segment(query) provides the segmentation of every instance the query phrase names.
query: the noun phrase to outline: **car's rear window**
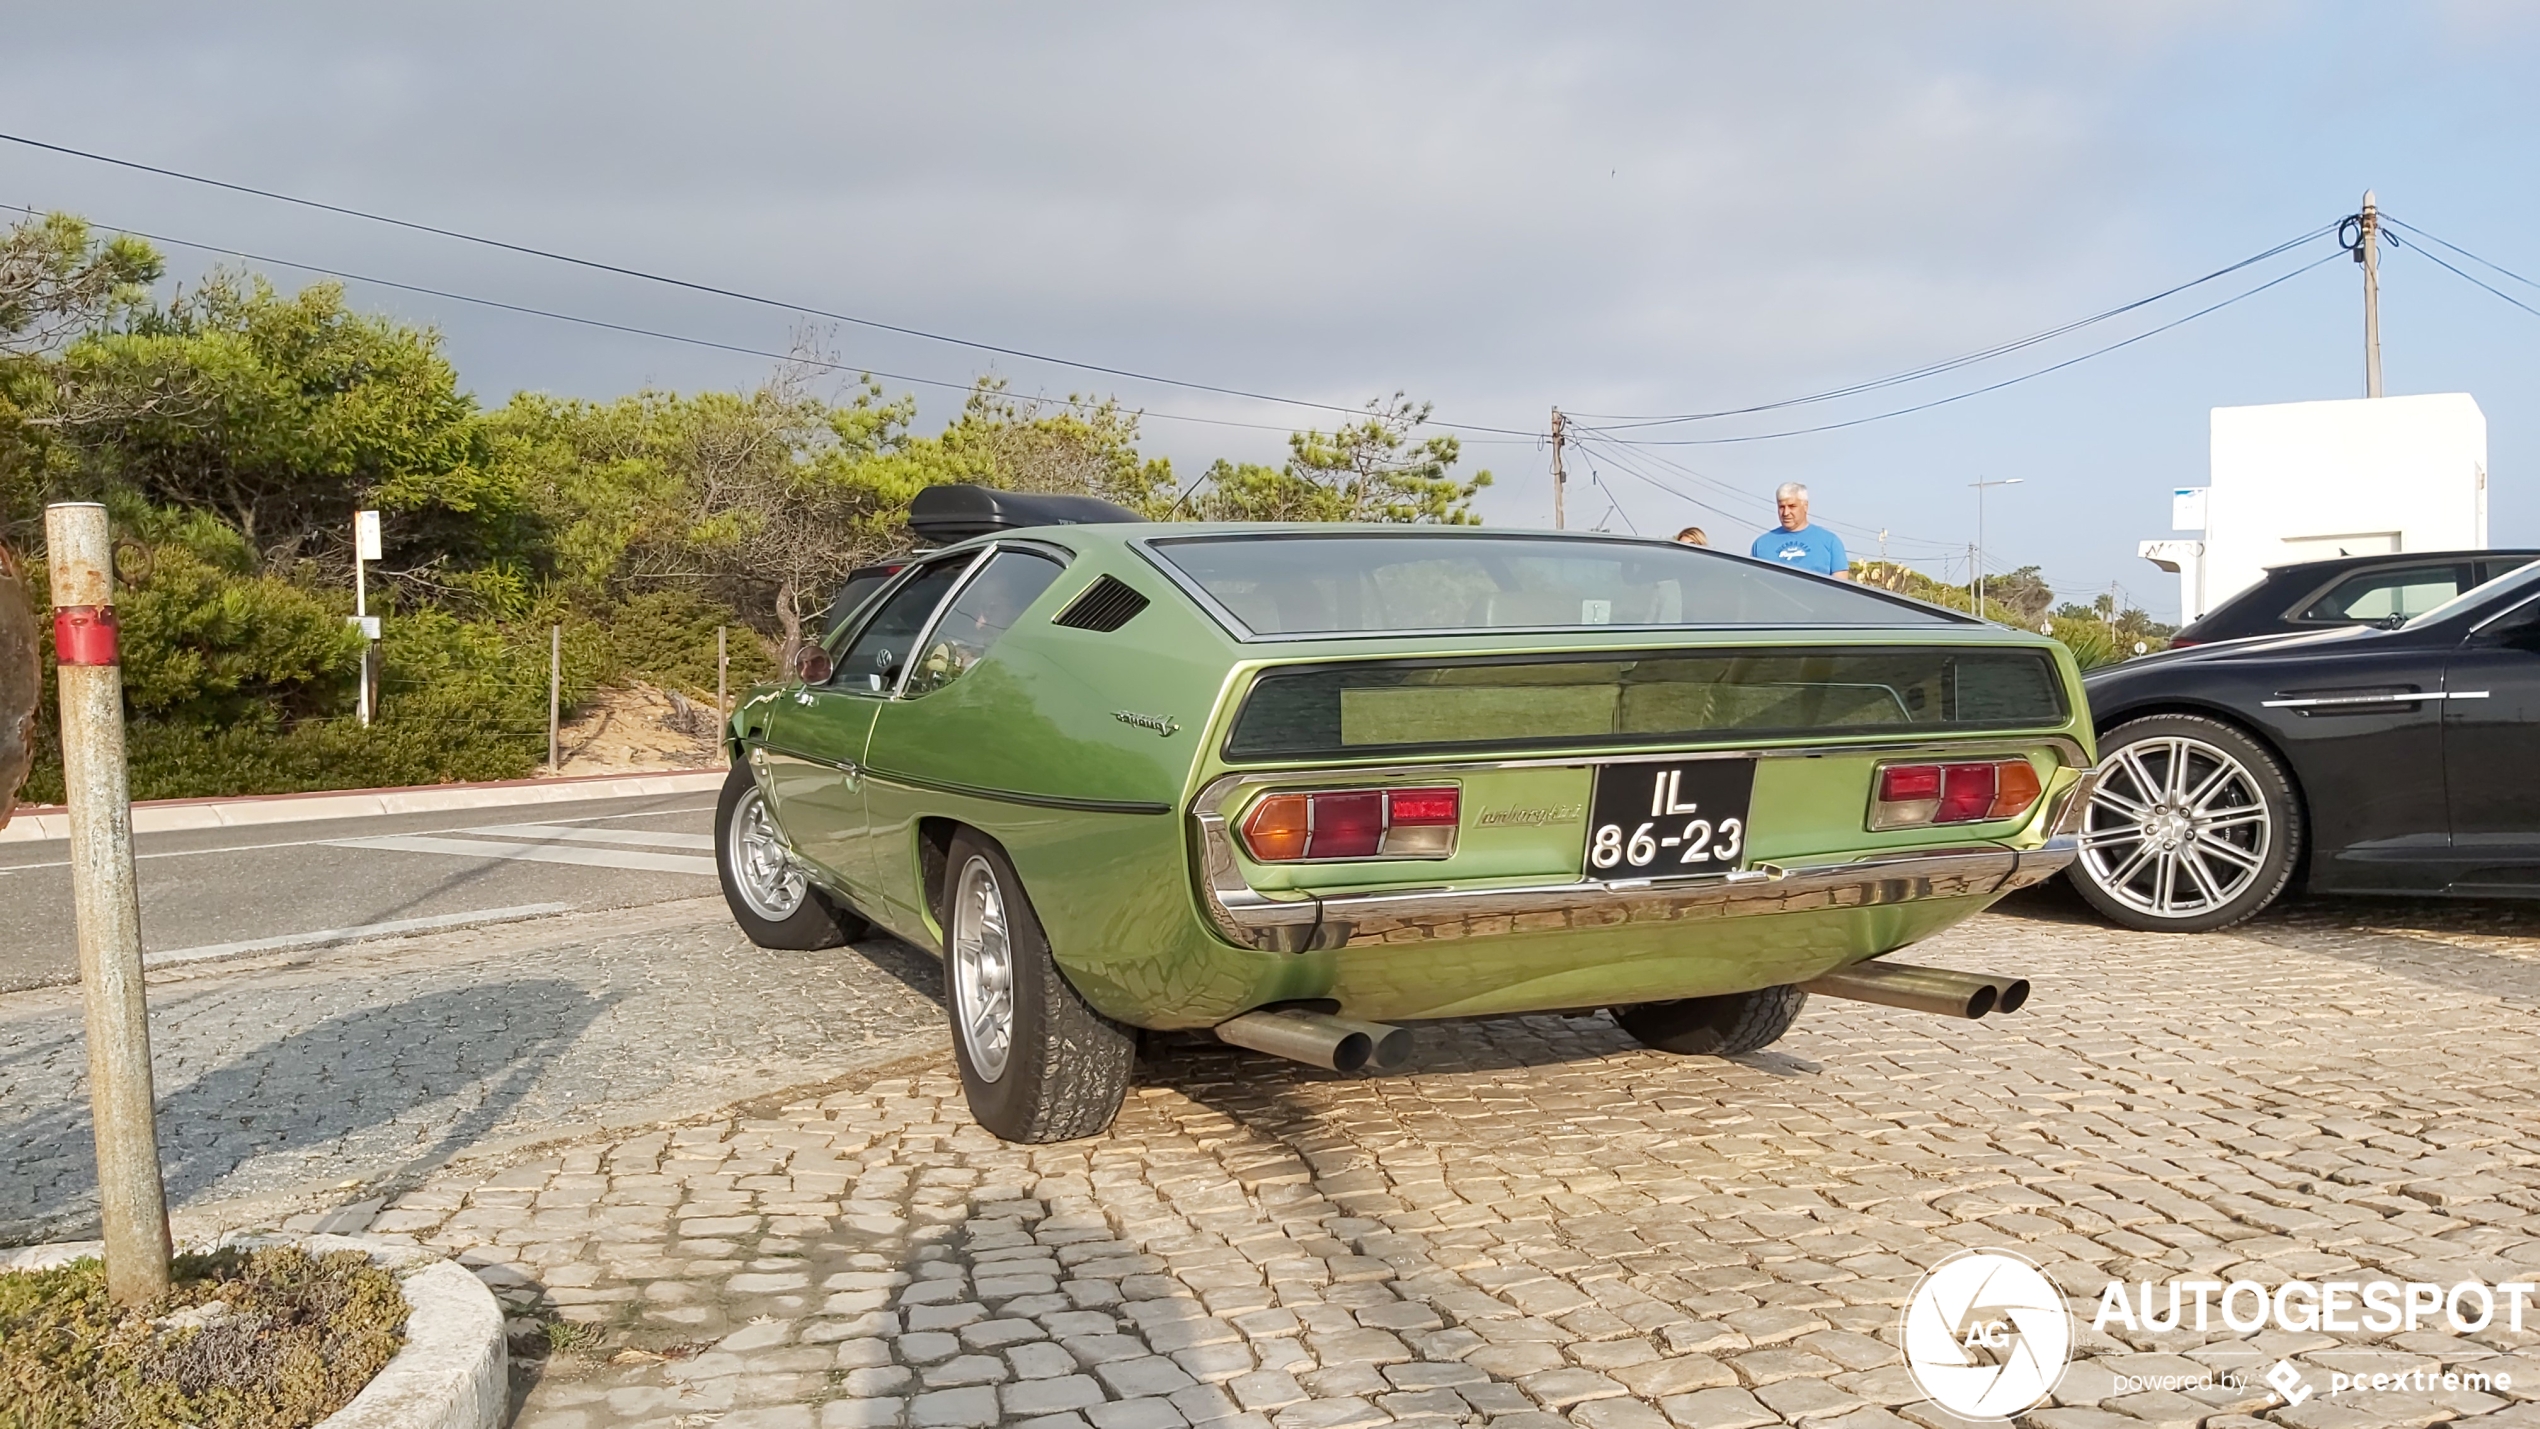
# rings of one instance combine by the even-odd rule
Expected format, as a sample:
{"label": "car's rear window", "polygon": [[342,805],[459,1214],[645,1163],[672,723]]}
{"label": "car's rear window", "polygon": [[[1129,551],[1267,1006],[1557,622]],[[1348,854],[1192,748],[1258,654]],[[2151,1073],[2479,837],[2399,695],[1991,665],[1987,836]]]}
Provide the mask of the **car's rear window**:
{"label": "car's rear window", "polygon": [[1948,732],[2057,726],[2068,717],[2063,684],[2051,655],[2040,649],[1855,648],[1802,651],[1670,651],[1577,658],[1387,661],[1274,668],[1256,679],[1230,732],[1225,755],[1237,761],[1494,748],[1698,742],[1707,738]]}
{"label": "car's rear window", "polygon": [[1253,638],[1458,631],[1706,626],[1917,626],[1955,623],[1947,612],[1714,551],[1654,542],[1585,538],[1334,532],[1253,534],[1160,539],[1151,548]]}

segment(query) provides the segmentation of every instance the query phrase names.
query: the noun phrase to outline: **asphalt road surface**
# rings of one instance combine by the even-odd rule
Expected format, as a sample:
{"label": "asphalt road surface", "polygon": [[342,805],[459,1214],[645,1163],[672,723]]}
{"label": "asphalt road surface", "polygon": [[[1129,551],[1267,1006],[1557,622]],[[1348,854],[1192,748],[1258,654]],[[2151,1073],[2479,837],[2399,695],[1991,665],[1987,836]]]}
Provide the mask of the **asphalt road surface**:
{"label": "asphalt road surface", "polygon": [[[711,794],[694,793],[144,834],[135,838],[145,956],[153,967],[388,934],[579,910],[628,907],[715,893]],[[63,840],[0,844],[0,992],[70,982],[77,978],[72,901]]]}

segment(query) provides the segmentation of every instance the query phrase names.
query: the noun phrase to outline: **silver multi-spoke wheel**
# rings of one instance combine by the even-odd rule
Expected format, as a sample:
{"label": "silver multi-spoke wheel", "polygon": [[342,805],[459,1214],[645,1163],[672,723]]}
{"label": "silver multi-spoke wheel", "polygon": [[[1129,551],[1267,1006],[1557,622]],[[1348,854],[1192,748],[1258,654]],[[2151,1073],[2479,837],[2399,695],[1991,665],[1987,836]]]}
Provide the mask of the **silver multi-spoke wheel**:
{"label": "silver multi-spoke wheel", "polygon": [[2267,867],[2279,833],[2258,775],[2234,753],[2194,736],[2160,735],[2123,744],[2105,755],[2105,772],[2091,799],[2080,839],[2081,874],[2110,899],[2150,919],[2187,920],[2217,913],[2249,891]]}
{"label": "silver multi-spoke wheel", "polygon": [[737,891],[753,913],[770,922],[781,922],[798,912],[809,892],[806,878],[794,863],[775,824],[763,794],[754,787],[743,794],[729,822],[725,855]]}
{"label": "silver multi-spoke wheel", "polygon": [[961,869],[955,893],[950,943],[955,1021],[973,1068],[982,1080],[993,1083],[1003,1079],[1012,1047],[1015,1027],[1014,952],[1003,893],[987,857],[973,856]]}

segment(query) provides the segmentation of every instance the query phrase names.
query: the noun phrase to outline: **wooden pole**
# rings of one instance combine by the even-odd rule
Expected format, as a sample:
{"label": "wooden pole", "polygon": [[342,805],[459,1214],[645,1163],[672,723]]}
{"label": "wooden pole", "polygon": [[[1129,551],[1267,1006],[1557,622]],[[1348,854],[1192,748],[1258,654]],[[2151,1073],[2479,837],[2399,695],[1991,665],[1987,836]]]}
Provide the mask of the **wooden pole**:
{"label": "wooden pole", "polygon": [[155,1132],[154,1094],[134,870],[120,670],[112,589],[110,532],[105,507],[90,502],[49,505],[46,512],[69,828],[69,855],[85,1016],[94,1138],[109,1293],[118,1304],[140,1304],[168,1292],[172,1251]]}
{"label": "wooden pole", "polygon": [[548,721],[549,751],[548,767],[551,774],[560,774],[560,701],[561,625],[551,625],[550,696]]}
{"label": "wooden pole", "polygon": [[728,654],[726,636],[727,627],[719,625],[717,635],[718,661],[715,744],[718,751],[724,748],[723,727],[728,717]]}

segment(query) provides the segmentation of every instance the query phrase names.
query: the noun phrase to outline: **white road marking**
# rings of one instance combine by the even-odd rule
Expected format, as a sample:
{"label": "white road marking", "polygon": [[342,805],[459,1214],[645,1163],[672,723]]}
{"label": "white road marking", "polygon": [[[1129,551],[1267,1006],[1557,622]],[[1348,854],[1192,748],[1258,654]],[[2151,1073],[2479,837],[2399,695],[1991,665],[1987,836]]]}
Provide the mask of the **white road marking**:
{"label": "white road marking", "polygon": [[576,904],[542,903],[458,913],[425,916],[235,942],[148,953],[143,958],[144,967],[151,968],[263,952],[302,948],[467,925],[510,921],[574,911]]}
{"label": "white road marking", "polygon": [[416,852],[484,859],[502,859],[685,874],[713,877],[717,870],[711,858],[623,849],[561,847],[472,838],[446,838],[426,836],[382,836],[370,838],[328,841],[331,846],[358,849]]}
{"label": "white road marking", "polygon": [[508,836],[529,839],[686,849],[712,851],[713,838],[705,834],[622,829],[584,828],[532,823],[469,828],[463,832],[473,835]]}
{"label": "white road marking", "polygon": [[[274,849],[337,845],[345,841],[339,838],[313,838],[174,850],[136,851],[135,860],[144,860],[224,854]],[[579,817],[536,827],[550,828],[572,823],[663,817],[711,811],[711,806],[691,806],[676,808]],[[0,875],[16,872],[69,867],[69,860],[51,860],[40,862],[0,865]],[[424,834],[465,833],[467,829],[445,828],[418,831]],[[711,847],[711,836],[694,836],[708,839],[698,847]]]}

